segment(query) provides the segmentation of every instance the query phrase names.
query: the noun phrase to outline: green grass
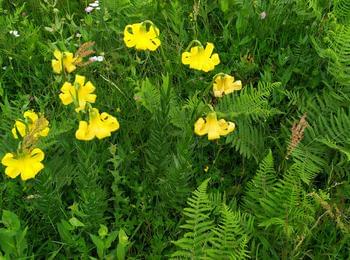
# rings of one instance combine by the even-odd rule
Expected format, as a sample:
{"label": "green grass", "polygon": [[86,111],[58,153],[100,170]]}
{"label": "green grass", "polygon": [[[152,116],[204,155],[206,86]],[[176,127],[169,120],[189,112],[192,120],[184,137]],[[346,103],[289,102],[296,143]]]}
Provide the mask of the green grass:
{"label": "green grass", "polygon": [[[346,0],[255,0],[176,0],[172,1],[100,0],[100,9],[87,14],[83,11],[89,2],[85,0],[66,0],[14,1],[0,0],[0,149],[0,157],[17,149],[18,141],[12,138],[11,130],[15,121],[28,109],[43,113],[50,123],[50,133],[38,146],[45,152],[44,169],[33,179],[23,182],[19,178],[11,179],[5,175],[5,167],[0,166],[0,258],[11,259],[124,259],[147,259],[214,259],[219,256],[223,259],[348,259],[350,244],[349,202],[350,142],[349,80],[350,10]],[[65,80],[73,82],[75,73],[83,75],[95,85],[97,98],[94,106],[116,117],[121,127],[108,138],[86,142],[77,140],[75,136],[79,121],[72,106],[64,106],[58,96]],[[94,40],[96,55],[104,55],[104,60],[78,69],[68,76],[54,75],[51,65],[54,49],[75,52],[83,43]],[[153,52],[127,48],[122,40],[125,25],[141,22],[150,19],[160,30],[161,46]],[[193,39],[213,43],[221,61],[215,69],[207,73],[190,69],[181,63],[181,55]],[[194,123],[210,111],[213,106],[219,117],[236,123],[236,131],[214,142],[194,134]],[[222,71],[243,82],[243,89],[222,98],[213,98],[211,85],[214,76]],[[293,123],[298,122],[305,112],[308,126],[294,151],[286,158]],[[205,223],[199,233],[188,235],[191,230],[199,230],[195,223]],[[19,38],[9,34],[10,30],[19,30]],[[129,237],[126,243],[123,231]]]}

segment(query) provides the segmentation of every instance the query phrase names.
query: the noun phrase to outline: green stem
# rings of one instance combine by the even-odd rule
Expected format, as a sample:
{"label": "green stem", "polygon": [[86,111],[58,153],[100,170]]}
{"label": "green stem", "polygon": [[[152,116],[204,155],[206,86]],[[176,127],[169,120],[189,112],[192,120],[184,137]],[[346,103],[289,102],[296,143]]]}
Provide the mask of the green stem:
{"label": "green stem", "polygon": [[187,48],[184,50],[187,51],[192,47],[194,43],[198,44],[198,46],[202,47],[203,49],[203,47],[202,43],[198,40],[194,39],[196,40],[192,40],[189,44]]}

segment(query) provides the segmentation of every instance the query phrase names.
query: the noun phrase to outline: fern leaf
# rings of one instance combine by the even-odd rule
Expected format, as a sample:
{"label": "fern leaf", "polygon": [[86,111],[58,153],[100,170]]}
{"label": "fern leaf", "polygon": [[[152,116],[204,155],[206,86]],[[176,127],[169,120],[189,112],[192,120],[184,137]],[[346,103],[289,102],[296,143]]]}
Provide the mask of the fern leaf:
{"label": "fern leaf", "polygon": [[246,249],[247,240],[247,236],[245,235],[241,226],[240,216],[240,212],[234,212],[227,207],[224,203],[221,209],[221,213],[222,219],[218,227],[214,229],[214,236],[212,240],[212,244],[215,249],[211,250],[211,254],[214,259],[227,259],[229,255],[231,259],[244,259],[248,257],[248,253]]}
{"label": "fern leaf", "polygon": [[218,105],[218,110],[229,115],[233,118],[240,116],[246,116],[250,117],[254,119],[262,118],[266,118],[279,112],[275,109],[269,107],[268,99],[273,89],[274,89],[282,85],[279,83],[275,83],[259,82],[257,88],[253,88],[252,86],[244,88],[239,94],[235,94],[229,95],[224,96]]}
{"label": "fern leaf", "polygon": [[210,201],[207,194],[207,189],[208,183],[210,179],[207,179],[200,185],[196,191],[194,191],[192,197],[188,199],[188,203],[189,207],[184,209],[184,215],[187,217],[186,224],[182,225],[182,228],[187,230],[187,233],[185,233],[184,237],[173,243],[179,248],[171,257],[178,257],[194,259],[207,259],[208,257],[206,250],[212,237],[212,233],[210,232],[213,228],[213,222],[210,218],[209,215],[212,209]]}
{"label": "fern leaf", "polygon": [[260,164],[256,174],[254,178],[247,184],[247,189],[246,196],[244,202],[244,206],[249,212],[252,209],[257,208],[257,202],[262,199],[267,197],[267,194],[271,191],[274,186],[276,182],[276,173],[274,169],[274,164],[271,150],[269,153]]}

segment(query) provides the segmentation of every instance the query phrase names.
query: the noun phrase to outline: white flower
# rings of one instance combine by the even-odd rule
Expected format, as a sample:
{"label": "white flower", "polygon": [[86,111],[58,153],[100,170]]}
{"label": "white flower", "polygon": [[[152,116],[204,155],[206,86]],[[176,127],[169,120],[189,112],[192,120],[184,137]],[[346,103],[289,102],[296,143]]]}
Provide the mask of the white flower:
{"label": "white flower", "polygon": [[94,3],[90,3],[89,6],[95,8],[99,6],[99,4],[95,2]]}
{"label": "white flower", "polygon": [[260,19],[262,20],[266,18],[267,14],[265,11],[261,13],[260,14]]}
{"label": "white flower", "polygon": [[89,13],[93,11],[94,9],[95,8],[89,6],[85,8],[85,12]]}
{"label": "white flower", "polygon": [[19,37],[20,36],[17,30],[12,30],[10,31],[9,32],[9,33],[16,37]]}
{"label": "white flower", "polygon": [[89,60],[92,62],[97,62],[95,61],[99,62],[102,62],[104,60],[104,56],[92,56],[94,57],[90,57]]}

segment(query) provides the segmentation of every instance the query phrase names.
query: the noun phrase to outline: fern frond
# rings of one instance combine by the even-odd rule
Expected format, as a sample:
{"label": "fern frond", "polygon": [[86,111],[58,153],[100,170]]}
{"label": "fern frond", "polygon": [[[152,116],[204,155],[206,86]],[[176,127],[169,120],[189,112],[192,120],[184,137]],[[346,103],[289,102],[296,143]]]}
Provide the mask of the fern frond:
{"label": "fern frond", "polygon": [[244,202],[244,208],[249,211],[252,209],[256,208],[257,204],[260,199],[266,198],[268,193],[272,190],[277,180],[276,177],[276,173],[274,169],[274,164],[271,150],[268,154],[259,165],[259,168],[255,176],[247,185],[247,189],[246,196]]}
{"label": "fern frond", "polygon": [[334,12],[337,18],[342,19],[346,20],[344,21],[349,21],[350,15],[350,2],[347,0],[334,0]]}
{"label": "fern frond", "polygon": [[282,85],[279,82],[275,83],[259,82],[257,88],[253,88],[253,86],[246,87],[238,94],[227,95],[223,97],[220,101],[218,105],[218,111],[225,113],[231,117],[234,118],[241,116],[250,117],[253,119],[266,118],[273,115],[279,112],[275,109],[270,107],[268,100],[273,89],[280,87]]}
{"label": "fern frond", "polygon": [[329,48],[323,50],[313,38],[313,42],[315,47],[321,57],[326,58],[330,60],[328,68],[329,71],[337,81],[339,83],[344,86],[350,86],[350,69],[349,65],[350,53],[350,25],[342,25],[338,24],[335,30],[329,32]]}
{"label": "fern frond", "polygon": [[241,235],[245,233],[244,232],[241,226],[241,217],[239,212],[234,212],[227,207],[224,203],[221,208],[221,213],[222,219],[218,227],[214,229],[214,236],[212,240],[213,248],[211,251],[211,256],[215,259],[226,259],[229,255],[231,259],[244,259],[248,257],[248,253],[246,249],[247,244],[248,240],[246,235]]}
{"label": "fern frond", "polygon": [[264,152],[265,148],[265,129],[259,124],[255,123],[248,119],[244,120],[245,119],[238,119],[234,121],[237,126],[237,130],[226,138],[226,143],[231,143],[232,147],[237,151],[244,157],[249,159],[253,158],[257,161],[261,160],[261,156]]}
{"label": "fern frond", "polygon": [[206,250],[212,238],[211,230],[214,228],[213,223],[209,216],[212,209],[210,201],[207,194],[207,189],[208,183],[210,179],[208,179],[203,182],[188,200],[187,202],[189,207],[184,209],[184,215],[187,217],[186,224],[180,226],[188,231],[184,236],[184,237],[173,243],[179,248],[172,256],[173,258],[178,257],[193,259],[207,259],[208,257]]}
{"label": "fern frond", "polygon": [[310,184],[310,182],[315,176],[318,173],[325,167],[327,163],[323,157],[324,157],[322,148],[321,150],[316,146],[310,145],[306,145],[299,143],[298,147],[295,148],[292,153],[292,157],[295,162],[293,166],[299,174],[301,180],[306,184]]}

